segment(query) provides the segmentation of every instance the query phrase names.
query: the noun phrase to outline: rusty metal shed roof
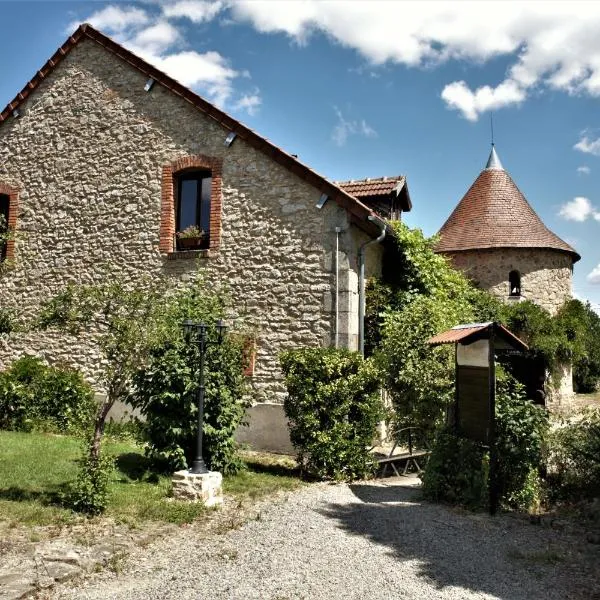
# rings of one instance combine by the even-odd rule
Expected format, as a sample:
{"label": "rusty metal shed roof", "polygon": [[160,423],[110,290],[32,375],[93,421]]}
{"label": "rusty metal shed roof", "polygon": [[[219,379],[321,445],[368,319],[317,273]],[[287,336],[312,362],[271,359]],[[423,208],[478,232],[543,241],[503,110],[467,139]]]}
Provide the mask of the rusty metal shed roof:
{"label": "rusty metal shed roof", "polygon": [[527,350],[528,346],[521,340],[501,324],[492,322],[487,322],[483,323],[474,323],[458,325],[427,340],[427,344],[435,346],[444,344],[469,342],[469,338],[479,338],[483,332],[492,330],[511,346],[516,349],[523,350]]}

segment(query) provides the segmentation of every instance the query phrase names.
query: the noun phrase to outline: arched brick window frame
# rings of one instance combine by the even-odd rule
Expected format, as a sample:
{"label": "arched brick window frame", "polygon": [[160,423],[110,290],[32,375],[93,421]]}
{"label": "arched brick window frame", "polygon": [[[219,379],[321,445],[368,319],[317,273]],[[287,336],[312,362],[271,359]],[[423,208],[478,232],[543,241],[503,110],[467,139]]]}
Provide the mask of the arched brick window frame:
{"label": "arched brick window frame", "polygon": [[179,173],[196,169],[210,171],[212,179],[211,192],[209,249],[216,249],[220,246],[221,232],[222,188],[222,159],[201,155],[183,157],[163,166],[162,171],[161,217],[160,232],[160,241],[159,248],[161,252],[170,253],[174,252],[174,240],[176,224],[175,219],[175,184]]}
{"label": "arched brick window frame", "polygon": [[[9,201],[7,225],[10,229],[14,231],[17,225],[17,221],[19,197],[19,190],[15,187],[0,181],[0,195],[4,195],[8,196]],[[5,259],[14,259],[14,239],[12,239],[7,242],[6,246]]]}

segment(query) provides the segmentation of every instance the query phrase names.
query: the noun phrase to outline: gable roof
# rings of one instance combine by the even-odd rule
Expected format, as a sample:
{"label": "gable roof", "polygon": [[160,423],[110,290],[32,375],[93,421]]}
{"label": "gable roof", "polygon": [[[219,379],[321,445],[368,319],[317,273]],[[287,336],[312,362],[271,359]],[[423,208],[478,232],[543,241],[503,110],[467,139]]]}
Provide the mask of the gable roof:
{"label": "gable roof", "polygon": [[527,350],[528,346],[521,339],[516,336],[500,323],[492,322],[487,322],[483,323],[471,323],[458,325],[449,330],[436,335],[427,340],[427,344],[434,346],[459,342],[466,344],[479,338],[482,334],[488,337],[491,331],[502,338],[506,343],[514,349],[521,350]]}
{"label": "gable roof", "polygon": [[393,194],[400,198],[402,209],[406,212],[411,211],[412,205],[406,182],[406,177],[402,175],[397,176],[374,178],[368,178],[359,180],[341,181],[333,182],[340,188],[347,193],[356,198],[369,198],[386,197]]}
{"label": "gable roof", "polygon": [[546,227],[501,164],[493,147],[486,167],[480,174],[439,231],[440,239],[435,249],[439,253],[478,249],[499,248],[542,248],[558,250],[570,254],[574,263],[580,259],[579,254],[568,244]]}
{"label": "gable roof", "polygon": [[206,115],[237,136],[325,194],[350,213],[352,222],[371,235],[378,235],[381,229],[367,217],[372,216],[377,214],[355,197],[328,180],[288,153],[212,104],[188,88],[128,50],[88,24],[82,24],[75,31],[14,98],[0,113],[0,127],[52,72],[65,56],[84,39],[90,39],[128,64],[192,105]]}

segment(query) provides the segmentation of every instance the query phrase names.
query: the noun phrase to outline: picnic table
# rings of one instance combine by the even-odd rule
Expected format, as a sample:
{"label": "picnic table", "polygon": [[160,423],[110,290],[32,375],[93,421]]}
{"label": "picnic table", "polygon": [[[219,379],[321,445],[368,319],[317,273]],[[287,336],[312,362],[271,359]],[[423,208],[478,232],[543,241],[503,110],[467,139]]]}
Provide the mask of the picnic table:
{"label": "picnic table", "polygon": [[[431,452],[426,446],[422,430],[417,427],[406,427],[397,431],[394,436],[395,441],[391,450],[387,456],[378,459],[378,464],[382,467],[381,472],[381,477],[385,477],[389,466],[397,476],[406,475],[410,472],[420,473],[422,470],[420,462],[424,464]],[[402,447],[404,451],[396,453],[398,446]]]}

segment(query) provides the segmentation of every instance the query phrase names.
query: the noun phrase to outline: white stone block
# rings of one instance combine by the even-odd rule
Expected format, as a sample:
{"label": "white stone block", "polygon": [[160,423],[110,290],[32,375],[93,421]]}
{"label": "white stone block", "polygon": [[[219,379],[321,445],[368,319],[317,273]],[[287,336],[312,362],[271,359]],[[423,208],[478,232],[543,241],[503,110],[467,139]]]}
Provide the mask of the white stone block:
{"label": "white stone block", "polygon": [[210,471],[206,473],[198,474],[194,474],[186,470],[175,472],[172,479],[173,491],[173,498],[179,500],[191,502],[201,502],[207,507],[219,506],[223,504],[222,483],[222,474],[219,472]]}

